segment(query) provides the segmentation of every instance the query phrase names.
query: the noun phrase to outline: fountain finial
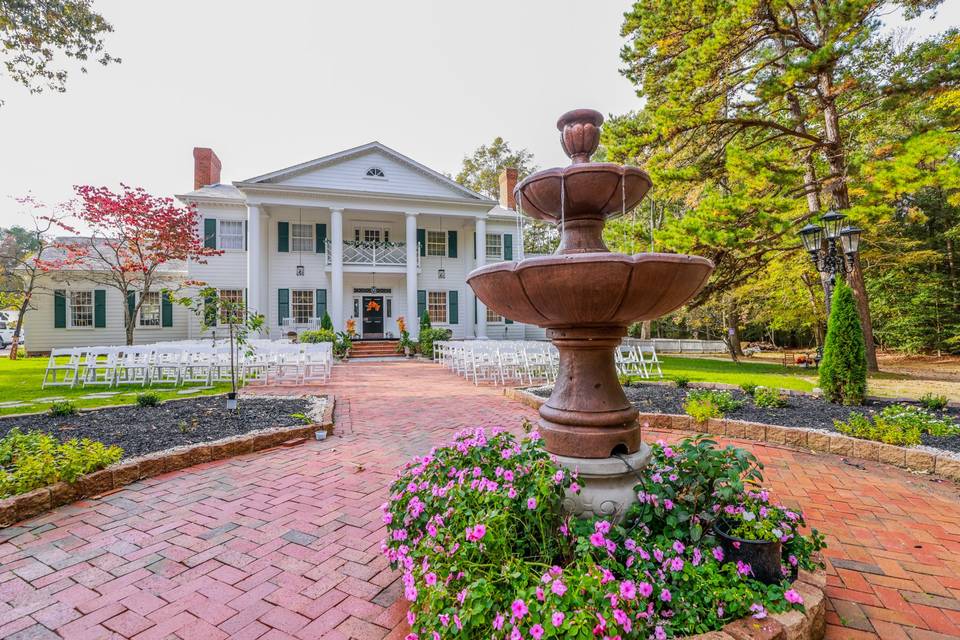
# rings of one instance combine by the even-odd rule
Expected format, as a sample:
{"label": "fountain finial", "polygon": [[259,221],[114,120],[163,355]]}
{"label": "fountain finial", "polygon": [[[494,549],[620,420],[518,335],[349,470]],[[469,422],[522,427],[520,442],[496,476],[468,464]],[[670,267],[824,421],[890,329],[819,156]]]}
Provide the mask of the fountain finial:
{"label": "fountain finial", "polygon": [[599,144],[600,127],[604,121],[604,117],[600,112],[590,109],[575,109],[562,115],[557,122],[557,127],[561,132],[561,144],[567,156],[571,158],[572,164],[587,163]]}

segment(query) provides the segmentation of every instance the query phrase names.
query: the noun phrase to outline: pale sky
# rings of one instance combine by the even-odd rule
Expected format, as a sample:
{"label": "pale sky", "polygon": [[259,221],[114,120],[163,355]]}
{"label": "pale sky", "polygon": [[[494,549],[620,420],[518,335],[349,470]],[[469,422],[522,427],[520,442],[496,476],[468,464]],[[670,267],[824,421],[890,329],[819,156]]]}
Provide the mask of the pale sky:
{"label": "pale sky", "polygon": [[[561,112],[585,106],[609,114],[639,108],[633,88],[619,73],[620,25],[628,2],[609,0],[489,0],[469,3],[449,0],[337,1],[167,0],[163,2],[95,0],[94,5],[116,29],[107,41],[109,52],[123,59],[123,64],[91,68],[89,74],[72,73],[66,92],[32,95],[0,74],[0,95],[7,103],[0,108],[0,226],[30,223],[12,197],[29,193],[51,204],[71,197],[73,184],[142,186],[156,195],[182,194],[192,188],[192,147],[211,146],[223,162],[222,182],[240,180],[376,140],[436,170],[455,174],[464,155],[500,134],[515,147],[529,148],[541,168],[565,163],[554,124]],[[908,23],[916,38],[960,24],[960,0],[947,0],[935,21],[923,18]]]}

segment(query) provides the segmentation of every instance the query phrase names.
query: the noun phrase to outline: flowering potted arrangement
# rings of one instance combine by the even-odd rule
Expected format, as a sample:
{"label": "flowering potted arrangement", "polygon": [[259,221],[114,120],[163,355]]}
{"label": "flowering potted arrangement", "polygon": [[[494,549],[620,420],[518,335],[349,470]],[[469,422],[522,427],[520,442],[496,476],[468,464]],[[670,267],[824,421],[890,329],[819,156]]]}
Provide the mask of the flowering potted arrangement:
{"label": "flowering potted arrangement", "polygon": [[738,505],[726,505],[723,509],[723,514],[714,525],[714,529],[727,556],[731,562],[744,563],[750,567],[753,575],[756,579],[767,584],[774,584],[796,572],[796,557],[788,553],[788,565],[783,565],[783,547],[797,536],[797,527],[803,525],[802,516],[795,512],[769,503],[769,492],[762,490],[757,492],[747,492],[745,499]]}
{"label": "flowering potted arrangement", "polygon": [[[565,492],[579,493],[581,480],[559,466],[545,450],[535,430],[522,439],[502,430],[470,429],[457,434],[454,441],[406,464],[393,485],[382,511],[388,534],[381,548],[393,567],[400,570],[411,630],[406,640],[430,640],[449,637],[537,640],[598,637],[657,640],[718,630],[734,619],[802,608],[804,599],[784,580],[769,586],[758,581],[744,566],[731,563],[709,527],[698,529],[676,517],[674,510],[717,517],[716,498],[731,488],[730,501],[740,500],[730,482],[735,465],[755,466],[745,450],[721,450],[699,482],[712,488],[706,492],[685,490],[678,495],[679,504],[652,497],[621,526],[602,519],[571,519],[562,508]],[[656,462],[651,472],[673,484],[680,481],[670,448],[660,444],[653,448]],[[797,564],[811,569],[819,542],[815,537],[797,547]],[[678,450],[711,448],[704,439],[678,444]],[[700,531],[693,541],[691,531]]]}
{"label": "flowering potted arrangement", "polygon": [[404,315],[397,318],[398,329],[400,332],[400,339],[398,347],[398,351],[402,351],[408,358],[412,357],[415,344],[410,339]]}

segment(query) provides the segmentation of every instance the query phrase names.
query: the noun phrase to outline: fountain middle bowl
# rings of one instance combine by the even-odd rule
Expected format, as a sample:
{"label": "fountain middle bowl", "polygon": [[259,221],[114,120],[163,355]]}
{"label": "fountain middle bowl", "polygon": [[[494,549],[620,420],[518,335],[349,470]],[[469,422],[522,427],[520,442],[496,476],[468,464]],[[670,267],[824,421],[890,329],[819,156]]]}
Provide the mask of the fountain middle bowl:
{"label": "fountain middle bowl", "polygon": [[676,310],[698,293],[712,273],[714,264],[706,258],[678,254],[644,253],[631,256],[604,252],[542,256],[523,260],[497,263],[478,268],[468,275],[467,281],[481,301],[489,308],[508,319],[553,329],[600,326],[626,326],[633,322],[657,318]]}
{"label": "fountain middle bowl", "polygon": [[537,172],[516,185],[515,192],[525,215],[555,223],[562,219],[573,220],[584,218],[605,219],[616,217],[632,209],[640,202],[652,186],[651,179],[645,171],[636,167],[607,163],[582,163],[560,168],[553,168]]}

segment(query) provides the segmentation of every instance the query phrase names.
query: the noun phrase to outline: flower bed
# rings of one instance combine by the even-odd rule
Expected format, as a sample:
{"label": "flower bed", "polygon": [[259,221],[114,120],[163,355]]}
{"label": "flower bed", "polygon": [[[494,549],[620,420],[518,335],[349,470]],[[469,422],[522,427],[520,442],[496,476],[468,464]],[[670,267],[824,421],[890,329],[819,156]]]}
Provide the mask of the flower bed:
{"label": "flower bed", "polygon": [[[656,445],[654,460],[637,489],[643,500],[620,526],[604,520],[571,520],[560,508],[565,491],[579,491],[578,481],[553,462],[534,433],[522,441],[503,431],[471,430],[458,434],[454,442],[406,465],[391,489],[390,501],[383,506],[389,535],[382,548],[394,567],[402,568],[405,595],[410,604],[411,640],[448,637],[485,638],[665,638],[719,630],[745,617],[757,625],[773,613],[804,612],[803,592],[790,584],[793,572],[814,567],[820,536],[801,536],[802,516],[767,504],[768,495],[759,489],[760,466],[750,453],[735,448],[717,449],[710,440],[693,440],[674,448]],[[771,585],[757,581],[749,564],[727,562],[711,526],[721,514],[742,514],[749,509],[764,519],[776,519],[770,530],[778,528],[784,549],[781,579]]]}

